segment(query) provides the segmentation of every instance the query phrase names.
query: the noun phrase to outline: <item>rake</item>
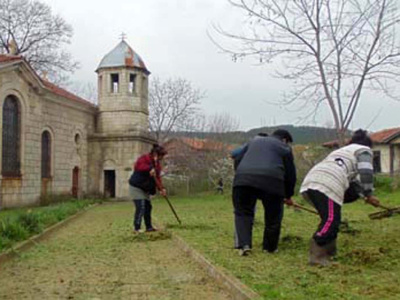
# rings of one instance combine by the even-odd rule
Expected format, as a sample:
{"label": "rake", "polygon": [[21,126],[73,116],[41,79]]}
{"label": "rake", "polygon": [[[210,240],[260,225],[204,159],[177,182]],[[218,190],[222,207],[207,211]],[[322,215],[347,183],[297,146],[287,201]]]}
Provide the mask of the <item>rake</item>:
{"label": "rake", "polygon": [[175,217],[180,225],[182,224],[181,221],[178,216],[175,210],[167,196],[164,196],[164,198],[167,202]]}
{"label": "rake", "polygon": [[292,206],[299,209],[312,213],[318,215],[318,213],[314,210],[307,208],[296,203],[292,203],[294,204]]}
{"label": "rake", "polygon": [[394,215],[395,214],[400,214],[400,207],[398,207],[390,208],[385,206],[379,205],[377,206],[381,208],[386,210],[378,212],[370,214],[369,213],[369,218],[372,219],[380,219],[390,217]]}
{"label": "rake", "polygon": [[[178,222],[181,226],[182,223],[170,201],[167,195],[164,195],[163,197],[167,202],[170,208]],[[160,181],[155,177],[156,186],[160,192],[163,188]]]}

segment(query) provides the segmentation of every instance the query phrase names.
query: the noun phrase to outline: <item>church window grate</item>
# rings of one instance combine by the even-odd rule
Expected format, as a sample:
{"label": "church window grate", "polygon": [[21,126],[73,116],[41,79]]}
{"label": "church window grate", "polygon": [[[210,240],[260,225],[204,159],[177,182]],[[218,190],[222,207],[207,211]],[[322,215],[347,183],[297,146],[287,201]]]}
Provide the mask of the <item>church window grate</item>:
{"label": "church window grate", "polygon": [[41,170],[41,177],[44,178],[51,178],[51,137],[49,132],[48,131],[44,131],[42,135],[42,148],[41,155],[42,153],[41,161],[42,159]]}
{"label": "church window grate", "polygon": [[17,177],[21,176],[20,167],[20,112],[18,100],[15,96],[8,96],[5,100],[3,106],[2,150],[2,175],[8,177]]}

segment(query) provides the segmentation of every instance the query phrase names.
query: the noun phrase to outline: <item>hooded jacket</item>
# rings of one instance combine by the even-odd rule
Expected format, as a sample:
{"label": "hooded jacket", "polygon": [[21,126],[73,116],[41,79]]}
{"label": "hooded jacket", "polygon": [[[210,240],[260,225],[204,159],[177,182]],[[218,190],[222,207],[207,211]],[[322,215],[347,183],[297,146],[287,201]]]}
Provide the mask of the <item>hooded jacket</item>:
{"label": "hooded jacket", "polygon": [[308,189],[317,190],[326,195],[335,202],[340,205],[344,204],[345,192],[349,189],[350,183],[354,183],[361,188],[359,192],[362,196],[368,196],[372,194],[373,190],[373,163],[372,165],[373,155],[369,147],[356,144],[350,144],[331,152],[326,158],[311,169],[306,176],[300,188],[301,193],[307,192]]}

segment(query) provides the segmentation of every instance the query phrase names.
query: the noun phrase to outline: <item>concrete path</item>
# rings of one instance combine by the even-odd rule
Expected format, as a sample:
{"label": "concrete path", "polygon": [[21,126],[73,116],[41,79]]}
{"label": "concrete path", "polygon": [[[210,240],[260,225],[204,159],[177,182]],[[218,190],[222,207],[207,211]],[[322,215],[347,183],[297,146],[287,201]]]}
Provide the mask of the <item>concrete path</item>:
{"label": "concrete path", "polygon": [[230,299],[227,294],[212,282],[203,271],[180,251],[166,233],[134,235],[131,230],[133,206],[129,202],[110,205],[102,205],[90,210],[66,226],[51,235],[46,241],[39,244],[19,257],[0,266],[0,299],[164,299]]}

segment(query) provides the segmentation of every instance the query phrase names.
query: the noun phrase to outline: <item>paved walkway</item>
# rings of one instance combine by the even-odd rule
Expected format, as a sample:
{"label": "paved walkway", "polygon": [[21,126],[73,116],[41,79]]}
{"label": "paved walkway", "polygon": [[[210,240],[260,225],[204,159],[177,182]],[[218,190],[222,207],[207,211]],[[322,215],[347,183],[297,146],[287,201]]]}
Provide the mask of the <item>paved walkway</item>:
{"label": "paved walkway", "polygon": [[230,297],[222,290],[194,263],[182,253],[165,233],[155,233],[151,236],[144,235],[136,236],[131,233],[131,220],[133,207],[129,202],[111,205],[102,205],[90,210],[50,236],[48,240],[39,244],[19,257],[0,266],[0,299],[190,299],[229,299]]}

